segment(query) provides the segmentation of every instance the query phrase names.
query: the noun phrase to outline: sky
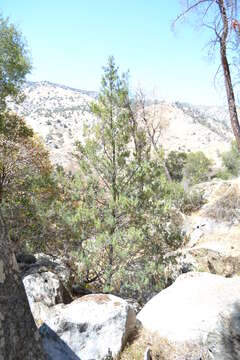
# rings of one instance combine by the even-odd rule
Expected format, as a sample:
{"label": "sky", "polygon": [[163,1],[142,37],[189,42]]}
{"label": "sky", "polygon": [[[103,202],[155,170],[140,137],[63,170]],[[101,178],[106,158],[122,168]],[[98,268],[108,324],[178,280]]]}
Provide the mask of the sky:
{"label": "sky", "polygon": [[150,96],[172,101],[184,101],[196,104],[204,104],[209,105],[222,104],[224,100],[224,87],[215,88],[214,77],[219,65],[219,60],[217,56],[215,62],[209,60],[205,46],[209,38],[208,32],[201,29],[197,30],[192,28],[188,23],[180,23],[173,32],[171,24],[180,10],[179,0],[67,0],[43,0],[39,1],[29,0],[1,0],[0,9],[4,17],[9,16],[10,20],[21,30],[27,42],[33,65],[32,73],[28,76],[28,80],[35,81],[41,81],[45,80],[84,90],[99,90],[101,78],[103,72],[102,67],[106,64],[108,56],[113,55],[121,71],[129,70],[131,89],[141,88]]}

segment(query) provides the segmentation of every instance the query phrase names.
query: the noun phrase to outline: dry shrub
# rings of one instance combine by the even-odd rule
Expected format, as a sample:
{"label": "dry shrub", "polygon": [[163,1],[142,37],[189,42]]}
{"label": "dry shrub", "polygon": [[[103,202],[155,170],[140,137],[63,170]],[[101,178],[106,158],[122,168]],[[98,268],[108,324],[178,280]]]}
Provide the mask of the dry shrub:
{"label": "dry shrub", "polygon": [[179,345],[171,343],[166,339],[159,337],[156,333],[152,333],[145,331],[147,330],[140,329],[138,333],[129,341],[121,355],[120,360],[143,360],[147,348],[150,348],[151,352],[152,360],[195,360],[199,359],[204,360],[209,360],[210,358],[208,352],[204,346],[200,346],[195,344],[189,345],[191,344],[179,344]]}
{"label": "dry shrub", "polygon": [[212,204],[209,205],[204,212],[204,215],[213,219],[219,222],[223,221],[228,222],[232,222],[238,220],[240,220],[240,195],[239,190],[237,185],[232,185],[225,194],[218,199]]}

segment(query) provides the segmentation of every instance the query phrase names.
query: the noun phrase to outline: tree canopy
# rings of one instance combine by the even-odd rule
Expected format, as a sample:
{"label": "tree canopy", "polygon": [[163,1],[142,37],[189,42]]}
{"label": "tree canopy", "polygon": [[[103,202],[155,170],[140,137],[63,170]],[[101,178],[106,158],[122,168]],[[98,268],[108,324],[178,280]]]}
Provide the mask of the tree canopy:
{"label": "tree canopy", "polygon": [[10,23],[8,19],[4,19],[1,15],[0,18],[0,113],[6,109],[6,100],[9,95],[17,102],[21,101],[22,97],[21,89],[26,76],[29,72],[31,68],[31,64],[29,55],[26,44],[20,31],[18,31],[14,25]]}

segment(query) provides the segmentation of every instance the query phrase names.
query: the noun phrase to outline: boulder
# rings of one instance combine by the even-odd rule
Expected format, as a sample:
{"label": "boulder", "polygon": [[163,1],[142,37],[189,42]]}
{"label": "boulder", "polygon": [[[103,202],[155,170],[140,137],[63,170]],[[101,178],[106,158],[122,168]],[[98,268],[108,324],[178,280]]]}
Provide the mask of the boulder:
{"label": "boulder", "polygon": [[[111,353],[115,358],[120,353],[128,338],[134,332],[136,325],[136,319],[135,312],[127,302],[116,296],[103,294],[98,294],[94,295],[87,295],[80,298],[67,305],[57,305],[50,309],[48,316],[40,329],[46,329],[46,326],[54,332],[79,359],[84,360],[100,360],[105,358]],[[47,335],[44,339],[44,346],[51,360],[57,360],[50,354],[54,354],[63,345],[59,345],[56,336],[54,341],[52,335],[45,331]],[[57,359],[64,360],[66,358],[59,356]]]}
{"label": "boulder", "polygon": [[[169,359],[195,359],[200,358],[201,354],[208,352],[211,359],[220,359],[215,355],[221,351],[221,360],[234,359],[229,354],[228,346],[224,346],[223,338],[229,331],[228,338],[231,334],[230,325],[236,306],[240,301],[240,277],[227,278],[217,275],[206,273],[189,272],[189,273],[182,275],[170,286],[151,299],[143,308],[137,316],[142,325],[145,330],[155,333],[160,338],[159,343],[166,341],[171,344],[173,351]],[[238,328],[240,331],[240,312],[234,317],[238,319]],[[240,349],[240,335],[235,342]],[[238,355],[235,359],[240,358],[240,350]]]}
{"label": "boulder", "polygon": [[71,302],[72,298],[64,287],[59,279],[56,274],[51,272],[47,271],[40,273],[36,273],[25,276],[23,279],[24,286],[27,294],[30,306],[34,303],[40,302],[45,305],[49,307],[61,303],[67,303]]}
{"label": "boulder", "polygon": [[66,259],[62,259],[41,253],[33,255],[26,255],[21,254],[17,255],[17,260],[23,277],[32,274],[41,273],[49,271],[55,274],[66,288],[70,288],[72,284],[71,273],[69,266],[66,265],[67,261]]}
{"label": "boulder", "polygon": [[81,360],[67,345],[64,341],[62,341],[58,335],[45,324],[44,324],[40,327],[39,331],[42,338],[42,341],[44,349],[47,355],[47,360]]}

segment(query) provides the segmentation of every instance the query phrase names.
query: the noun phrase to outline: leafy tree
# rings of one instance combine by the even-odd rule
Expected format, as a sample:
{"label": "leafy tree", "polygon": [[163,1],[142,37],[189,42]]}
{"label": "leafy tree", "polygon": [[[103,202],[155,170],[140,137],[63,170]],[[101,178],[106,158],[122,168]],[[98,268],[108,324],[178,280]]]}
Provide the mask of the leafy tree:
{"label": "leafy tree", "polygon": [[9,95],[16,101],[21,101],[22,97],[21,89],[26,75],[30,71],[31,67],[30,61],[26,45],[23,39],[22,34],[18,31],[14,25],[10,23],[8,19],[4,19],[1,15],[0,18],[0,114],[6,107],[6,100]]}
{"label": "leafy tree", "polygon": [[176,21],[182,18],[189,13],[193,13],[196,9],[197,18],[200,18],[202,25],[213,32],[214,37],[210,42],[215,48],[218,47],[224,79],[230,119],[233,131],[239,152],[240,150],[240,129],[235,97],[232,76],[229,59],[232,49],[238,50],[239,42],[240,29],[239,22],[237,19],[239,13],[240,5],[237,0],[185,0],[183,11],[178,17]]}
{"label": "leafy tree", "polygon": [[15,245],[23,245],[23,239],[27,242],[32,242],[36,235],[36,231],[39,227],[37,222],[39,207],[43,203],[47,206],[55,192],[51,175],[52,169],[47,152],[32,131],[26,125],[23,119],[12,113],[5,112],[1,117],[0,126],[0,202],[8,219],[11,237],[15,239]]}
{"label": "leafy tree", "polygon": [[185,152],[171,151],[168,155],[166,159],[166,165],[169,171],[171,178],[176,181],[180,182],[183,178],[183,169],[187,161],[187,155]]}

